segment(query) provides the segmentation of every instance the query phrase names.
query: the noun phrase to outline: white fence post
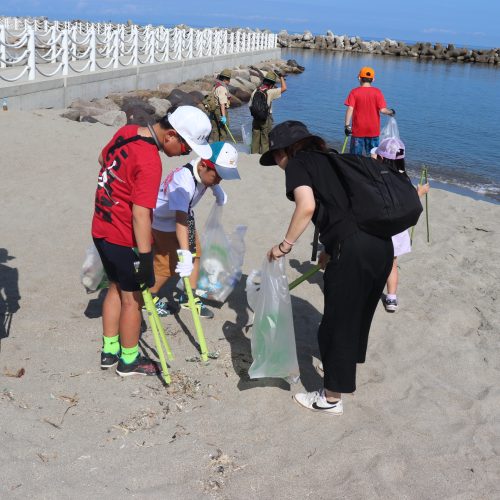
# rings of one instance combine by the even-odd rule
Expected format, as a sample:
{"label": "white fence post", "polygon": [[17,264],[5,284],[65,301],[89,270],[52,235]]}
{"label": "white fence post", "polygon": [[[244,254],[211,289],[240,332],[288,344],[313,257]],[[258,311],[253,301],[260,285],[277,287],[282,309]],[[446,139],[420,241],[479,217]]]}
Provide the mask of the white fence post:
{"label": "white fence post", "polygon": [[113,62],[112,66],[114,69],[118,68],[119,64],[119,56],[120,38],[120,34],[119,30],[115,30],[113,34],[113,56]]}
{"label": "white fence post", "polygon": [[96,54],[97,50],[96,45],[96,31],[93,25],[90,29],[90,37],[89,41],[90,49],[90,63],[89,70],[92,72],[96,71]]}
{"label": "white fence post", "polygon": [[69,50],[68,31],[67,29],[63,29],[62,33],[61,47],[62,45],[62,74],[63,76],[67,76],[69,71]]}
{"label": "white fence post", "polygon": [[5,68],[7,64],[2,61],[6,61],[7,54],[5,45],[6,41],[5,30],[6,29],[4,25],[0,23],[0,59],[2,59],[0,62],[0,68]]}
{"label": "white fence post", "polygon": [[132,60],[132,65],[137,67],[138,63],[138,45],[139,41],[138,28],[137,26],[132,26],[133,39]]}
{"label": "white fence post", "polygon": [[35,32],[34,28],[30,27],[27,29],[28,37],[27,43],[28,55],[28,79],[31,80],[35,79],[36,70],[35,66],[36,62],[36,56],[35,49],[36,51],[35,36]]}

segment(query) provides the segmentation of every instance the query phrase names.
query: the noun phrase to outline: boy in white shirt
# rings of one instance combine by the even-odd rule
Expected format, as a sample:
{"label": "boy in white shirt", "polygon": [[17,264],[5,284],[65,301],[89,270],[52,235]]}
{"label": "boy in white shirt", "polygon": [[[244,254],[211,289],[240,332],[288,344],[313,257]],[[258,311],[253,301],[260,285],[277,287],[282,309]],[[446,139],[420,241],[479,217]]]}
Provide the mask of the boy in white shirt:
{"label": "boy in white shirt", "polygon": [[[156,207],[153,213],[154,261],[155,284],[150,290],[155,295],[172,275],[177,273],[182,277],[189,277],[192,289],[196,291],[199,272],[199,264],[201,253],[200,241],[195,226],[193,209],[210,186],[219,206],[227,203],[227,195],[219,185],[221,180],[240,179],[237,167],[238,153],[232,145],[222,142],[217,142],[210,145],[213,155],[208,161],[198,157],[189,163],[170,172],[160,186]],[[162,298],[156,304],[159,315],[164,316],[172,313],[166,301]],[[213,318],[213,313],[196,297],[201,304],[200,317]],[[181,294],[178,302],[184,307],[188,307],[186,294]],[[177,249],[182,249],[183,262],[178,262]]]}

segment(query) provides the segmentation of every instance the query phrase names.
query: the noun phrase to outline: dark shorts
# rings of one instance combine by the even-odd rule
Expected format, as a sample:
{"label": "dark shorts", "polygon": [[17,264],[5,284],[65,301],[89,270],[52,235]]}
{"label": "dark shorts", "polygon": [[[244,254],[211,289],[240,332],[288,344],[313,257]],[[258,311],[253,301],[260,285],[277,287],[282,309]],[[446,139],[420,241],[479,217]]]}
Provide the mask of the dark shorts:
{"label": "dark shorts", "polygon": [[135,280],[135,271],[134,262],[138,260],[137,256],[132,248],[110,243],[103,239],[94,238],[94,242],[99,254],[109,280],[119,285],[120,289],[124,291],[137,291],[141,289]]}

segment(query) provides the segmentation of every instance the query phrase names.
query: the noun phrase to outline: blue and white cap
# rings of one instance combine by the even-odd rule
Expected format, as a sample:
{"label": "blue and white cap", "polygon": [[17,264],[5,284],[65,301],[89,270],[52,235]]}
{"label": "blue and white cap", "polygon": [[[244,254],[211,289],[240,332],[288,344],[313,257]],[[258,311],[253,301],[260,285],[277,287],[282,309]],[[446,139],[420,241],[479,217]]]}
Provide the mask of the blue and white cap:
{"label": "blue and white cap", "polygon": [[212,151],[212,155],[209,162],[213,163],[218,174],[223,180],[241,179],[237,169],[238,153],[236,149],[231,144],[223,142],[215,142],[210,145]]}

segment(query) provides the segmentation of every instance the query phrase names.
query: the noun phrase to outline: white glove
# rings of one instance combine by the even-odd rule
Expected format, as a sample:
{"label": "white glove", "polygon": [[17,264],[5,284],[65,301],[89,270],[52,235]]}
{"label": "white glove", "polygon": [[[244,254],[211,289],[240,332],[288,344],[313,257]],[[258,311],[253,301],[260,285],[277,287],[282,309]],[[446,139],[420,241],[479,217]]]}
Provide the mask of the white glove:
{"label": "white glove", "polygon": [[193,270],[193,258],[192,254],[189,250],[185,250],[179,249],[177,252],[179,259],[175,270],[182,278],[190,276]]}
{"label": "white glove", "polygon": [[212,190],[214,195],[216,199],[216,202],[218,206],[222,206],[226,204],[228,199],[227,195],[223,189],[218,185],[217,185],[212,188]]}

